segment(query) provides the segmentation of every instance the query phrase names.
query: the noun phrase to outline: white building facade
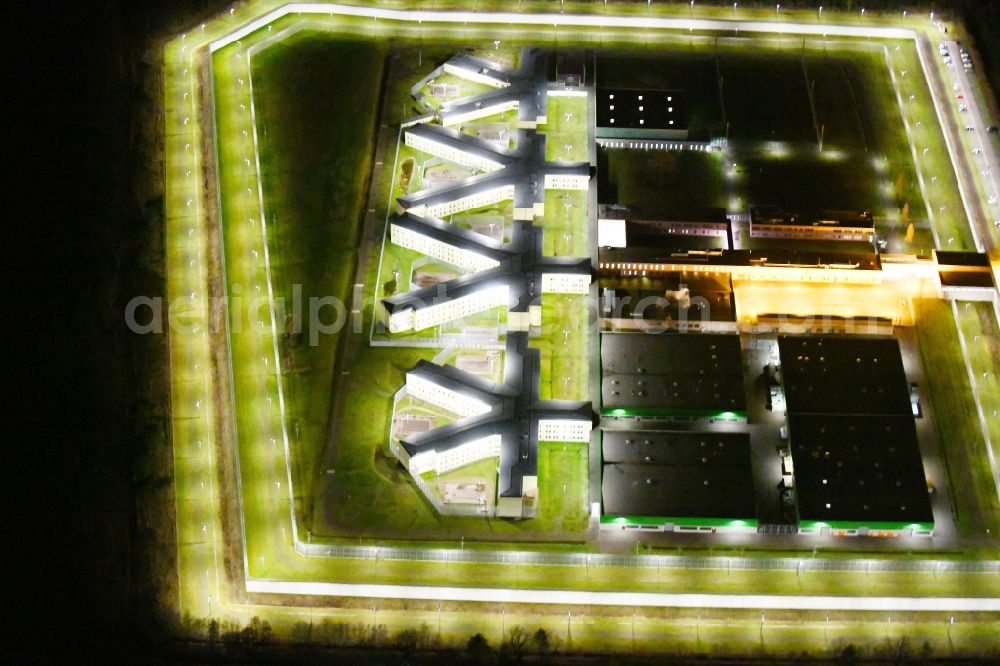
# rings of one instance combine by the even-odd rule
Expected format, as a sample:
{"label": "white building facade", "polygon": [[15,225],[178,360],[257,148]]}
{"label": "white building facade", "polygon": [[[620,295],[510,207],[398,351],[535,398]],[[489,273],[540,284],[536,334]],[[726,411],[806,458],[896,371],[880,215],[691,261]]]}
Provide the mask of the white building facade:
{"label": "white building facade", "polygon": [[561,419],[539,419],[538,424],[538,441],[575,442],[585,443],[590,441],[590,434],[592,430],[592,421]]}
{"label": "white building facade", "polygon": [[490,405],[472,396],[449,389],[417,374],[411,372],[406,374],[406,390],[409,395],[455,414],[465,417],[482,415],[490,411]]}
{"label": "white building facade", "polygon": [[390,226],[390,238],[393,243],[447,263],[454,265],[468,272],[477,272],[499,266],[499,262],[476,252],[449,244],[392,222]]}

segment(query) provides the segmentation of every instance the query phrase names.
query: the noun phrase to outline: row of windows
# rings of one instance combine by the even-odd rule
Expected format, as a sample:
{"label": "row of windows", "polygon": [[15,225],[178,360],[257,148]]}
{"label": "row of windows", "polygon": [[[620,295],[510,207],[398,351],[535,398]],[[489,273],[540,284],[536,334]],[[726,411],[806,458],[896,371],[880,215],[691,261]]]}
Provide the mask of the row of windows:
{"label": "row of windows", "polygon": [[874,233],[873,229],[865,228],[838,227],[830,228],[807,225],[799,226],[783,225],[751,224],[751,237],[792,238],[809,238],[818,237],[845,240],[868,240]]}
{"label": "row of windows", "polygon": [[564,174],[545,174],[544,187],[547,189],[562,189],[585,190],[589,188],[589,174],[585,175],[580,175],[574,174],[570,175]]}
{"label": "row of windows", "polygon": [[480,415],[489,411],[490,406],[477,399],[440,386],[422,377],[408,373],[406,379],[407,392],[412,396],[454,413],[464,416]]}
{"label": "row of windows", "polygon": [[441,112],[442,123],[447,126],[454,126],[469,121],[494,115],[498,115],[510,110],[516,109],[519,105],[516,101],[506,102],[506,103],[480,107],[480,108],[462,113],[449,113],[446,109]]}
{"label": "row of windows", "polygon": [[787,282],[815,282],[861,284],[881,284],[882,278],[880,271],[859,270],[847,268],[760,266],[738,266],[614,262],[603,262],[598,265],[601,270],[619,270],[665,272],[711,272],[730,273],[733,280],[757,280]]}
{"label": "row of windows", "polygon": [[425,308],[416,311],[414,317],[414,326],[416,330],[421,330],[444,323],[454,321],[463,317],[506,304],[508,299],[508,288],[505,284],[493,288]]}
{"label": "row of windows", "polygon": [[421,151],[462,166],[481,169],[488,172],[495,171],[504,168],[502,164],[471,152],[467,152],[458,147],[434,141],[407,131],[405,135],[405,144]]}
{"label": "row of windows", "polygon": [[408,459],[404,449],[395,451],[410,473],[415,475],[419,475],[429,471],[433,471],[439,474],[491,457],[498,457],[500,453],[501,438],[498,434],[481,439],[472,441],[444,452],[438,452],[434,450],[423,451]]}
{"label": "row of windows", "polygon": [[542,291],[550,293],[559,293],[588,294],[591,279],[589,274],[547,273],[542,274]]}
{"label": "row of windows", "polygon": [[460,212],[477,208],[489,206],[503,200],[513,199],[514,193],[514,185],[510,185],[474,194],[469,196],[430,206],[422,205],[414,208],[413,212],[418,213],[421,208],[426,211],[425,215],[433,217],[442,218]]}
{"label": "row of windows", "polygon": [[539,420],[538,438],[542,441],[579,442],[589,442],[592,425],[590,421],[556,420]]}
{"label": "row of windows", "polygon": [[499,262],[470,251],[446,243],[429,237],[409,229],[391,224],[391,239],[393,243],[421,253],[436,259],[458,266],[464,270],[472,272],[476,272],[498,266]]}

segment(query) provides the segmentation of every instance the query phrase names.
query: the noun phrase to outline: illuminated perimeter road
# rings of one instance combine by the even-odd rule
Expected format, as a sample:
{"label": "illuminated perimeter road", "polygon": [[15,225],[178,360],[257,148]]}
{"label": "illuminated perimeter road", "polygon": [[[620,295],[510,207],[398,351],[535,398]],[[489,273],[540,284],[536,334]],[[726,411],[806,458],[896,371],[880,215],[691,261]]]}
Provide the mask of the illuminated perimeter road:
{"label": "illuminated perimeter road", "polygon": [[[903,28],[806,24],[759,21],[730,21],[584,15],[410,11],[314,3],[278,4],[265,0],[228,13],[167,46],[167,126],[168,296],[185,304],[193,324],[185,331],[171,331],[171,355],[174,408],[173,418],[176,483],[178,498],[178,531],[182,608],[198,615],[212,614],[212,602],[219,600],[221,568],[218,495],[215,491],[216,464],[212,457],[211,398],[214,390],[207,337],[209,284],[203,262],[207,254],[206,219],[201,203],[198,103],[205,101],[195,81],[196,51],[208,44],[209,55],[289,14],[326,14],[415,23],[419,22],[633,28],[711,31],[740,29],[746,32],[901,39],[917,39],[915,30]],[[640,593],[324,583],[255,579],[247,576],[246,592],[382,598],[620,606],[931,611],[1000,611],[1000,599],[952,597],[880,597]],[[301,554],[310,549],[294,535],[294,516],[291,520],[291,545]]]}
{"label": "illuminated perimeter road", "polygon": [[443,601],[504,602],[573,605],[756,609],[771,610],[913,611],[926,612],[1000,611],[1000,598],[922,597],[877,597],[766,595],[636,593],[557,590],[529,590],[498,588],[484,588],[324,583],[248,580],[247,592]]}

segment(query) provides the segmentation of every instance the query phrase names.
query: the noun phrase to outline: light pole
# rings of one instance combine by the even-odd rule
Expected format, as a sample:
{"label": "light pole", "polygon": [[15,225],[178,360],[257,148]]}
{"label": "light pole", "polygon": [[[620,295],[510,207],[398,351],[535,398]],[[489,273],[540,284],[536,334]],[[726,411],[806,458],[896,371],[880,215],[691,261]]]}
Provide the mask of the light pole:
{"label": "light pole", "polygon": [[818,18],[821,19],[822,15],[823,7],[821,4],[818,9]]}
{"label": "light pole", "polygon": [[780,9],[781,5],[780,4],[776,4],[776,18],[780,13]]}
{"label": "light pole", "polygon": [[733,13],[735,17],[737,6],[737,2],[734,2],[733,5]]}
{"label": "light pole", "polygon": [[693,9],[695,2],[696,1],[692,0],[690,2],[690,14],[693,19]]}

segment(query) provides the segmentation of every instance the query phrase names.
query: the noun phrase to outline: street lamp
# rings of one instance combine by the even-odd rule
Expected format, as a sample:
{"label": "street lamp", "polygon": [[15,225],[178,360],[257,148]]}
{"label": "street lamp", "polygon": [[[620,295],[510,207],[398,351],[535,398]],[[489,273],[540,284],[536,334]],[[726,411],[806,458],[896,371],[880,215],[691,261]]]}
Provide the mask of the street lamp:
{"label": "street lamp", "polygon": [[691,0],[690,3],[690,13],[693,18],[693,9],[695,2],[695,0]]}
{"label": "street lamp", "polygon": [[733,5],[733,13],[735,17],[737,6],[737,2],[734,2]]}
{"label": "street lamp", "polygon": [[821,19],[823,8],[823,7],[821,4],[818,9],[818,17]]}
{"label": "street lamp", "polygon": [[780,4],[776,4],[776,16],[779,15],[781,5]]}

